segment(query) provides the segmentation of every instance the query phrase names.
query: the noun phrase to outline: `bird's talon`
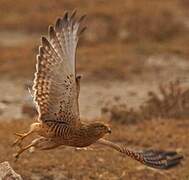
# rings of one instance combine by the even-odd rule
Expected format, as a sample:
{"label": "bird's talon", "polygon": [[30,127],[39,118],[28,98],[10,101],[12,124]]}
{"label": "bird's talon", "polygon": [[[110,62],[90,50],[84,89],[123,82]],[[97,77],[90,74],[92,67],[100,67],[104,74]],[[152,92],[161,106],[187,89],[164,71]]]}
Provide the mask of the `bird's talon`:
{"label": "bird's talon", "polygon": [[18,153],[14,153],[16,154],[13,154],[14,159],[15,163],[19,158],[19,154]]}

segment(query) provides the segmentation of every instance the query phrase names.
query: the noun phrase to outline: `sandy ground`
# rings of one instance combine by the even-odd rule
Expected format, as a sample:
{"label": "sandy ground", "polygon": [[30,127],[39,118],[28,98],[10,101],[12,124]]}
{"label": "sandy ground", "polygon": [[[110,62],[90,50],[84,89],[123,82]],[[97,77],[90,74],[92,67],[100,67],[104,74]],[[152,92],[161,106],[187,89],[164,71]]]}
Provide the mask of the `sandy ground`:
{"label": "sandy ground", "polygon": [[[189,120],[176,120],[172,119],[168,120],[167,119],[147,121],[140,122],[136,125],[122,125],[115,123],[111,123],[112,130],[112,134],[105,138],[109,138],[115,142],[122,142],[131,148],[142,149],[150,148],[157,149],[176,150],[184,155],[185,158],[182,162],[182,164],[170,170],[162,171],[146,168],[146,167],[128,158],[113,150],[99,146],[91,146],[92,149],[77,151],[75,149],[68,147],[64,148],[64,147],[42,152],[37,150],[33,153],[25,152],[19,160],[20,161],[14,162],[13,156],[12,156],[16,149],[10,147],[14,139],[13,131],[25,131],[31,122],[31,119],[23,118],[18,121],[14,121],[5,123],[0,122],[0,141],[1,139],[0,148],[1,154],[0,161],[9,161],[12,167],[26,180],[50,180],[56,179],[60,180],[65,179],[78,180],[76,179],[86,180],[97,179],[108,180],[106,179],[115,180],[124,180],[128,179],[135,180],[188,180],[189,176],[188,166],[189,166],[188,156],[189,148],[187,141],[189,137],[188,136]],[[31,139],[30,137],[25,143],[29,143]]]}
{"label": "sandy ground", "polygon": [[[148,91],[152,90],[155,91],[157,90],[157,85],[154,83],[150,84],[142,83],[129,83],[121,81],[112,81],[114,82],[106,81],[99,81],[95,82],[81,82],[81,88],[79,101],[80,105],[80,109],[81,117],[89,119],[97,118],[101,116],[101,108],[108,102],[113,102],[117,98],[122,103],[126,103],[129,107],[133,107],[137,108],[140,105],[146,100]],[[7,80],[1,80],[0,83],[2,85],[0,90],[0,94],[3,94],[0,98],[0,118],[3,122],[6,118],[11,119],[9,118],[18,119],[24,117],[22,110],[23,106],[26,105],[30,106],[34,106],[33,99],[27,87],[28,80],[13,80],[15,81]]]}
{"label": "sandy ground", "polygon": [[[189,136],[189,119],[184,120],[172,119],[160,119],[146,120],[133,124],[120,124],[116,122],[111,122],[113,133],[109,138],[117,142],[124,142],[128,147],[165,149],[176,150],[183,154],[185,158],[181,165],[169,171],[158,171],[147,168],[136,162],[112,150],[100,147],[91,151],[76,151],[72,148],[61,148],[45,152],[24,153],[20,161],[15,162],[12,156],[15,150],[11,145],[15,138],[13,132],[25,132],[33,118],[23,113],[23,107],[35,107],[27,87],[31,87],[31,80],[34,70],[35,58],[40,40],[40,36],[47,33],[47,26],[53,22],[57,16],[62,15],[64,9],[74,9],[77,4],[81,13],[85,12],[89,15],[86,23],[89,28],[82,39],[78,53],[78,70],[84,74],[82,82],[79,102],[82,119],[88,119],[92,120],[101,117],[101,109],[105,103],[114,101],[117,99],[128,106],[136,109],[146,100],[148,91],[158,92],[158,87],[161,83],[165,84],[173,80],[179,79],[189,87],[188,38],[188,0],[182,0],[163,1],[129,0],[111,1],[107,4],[102,1],[93,2],[76,0],[70,1],[49,1],[45,3],[40,0],[33,2],[20,0],[16,5],[12,1],[0,2],[1,25],[0,36],[0,155],[0,161],[9,161],[15,170],[23,176],[24,180],[58,180],[67,179],[75,180],[79,179],[84,180],[92,179],[113,180],[189,180],[189,162],[188,158],[189,146],[188,142]],[[35,18],[35,23],[30,22]],[[27,142],[31,141],[30,137]]]}

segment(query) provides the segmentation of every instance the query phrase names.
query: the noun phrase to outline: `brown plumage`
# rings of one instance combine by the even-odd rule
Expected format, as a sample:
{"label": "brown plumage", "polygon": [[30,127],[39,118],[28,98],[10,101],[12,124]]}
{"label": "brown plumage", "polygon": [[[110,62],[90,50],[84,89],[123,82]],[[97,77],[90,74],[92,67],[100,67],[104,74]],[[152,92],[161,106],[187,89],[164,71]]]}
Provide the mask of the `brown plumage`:
{"label": "brown plumage", "polygon": [[20,147],[20,149],[14,157],[18,158],[20,154],[30,147],[34,147],[42,150],[55,148],[61,145],[64,145],[76,147],[85,147],[95,143],[111,147],[120,152],[123,153],[144,164],[156,168],[165,169],[178,164],[183,157],[174,152],[154,151],[148,151],[138,152],[130,150],[123,146],[103,139],[104,135],[111,132],[110,128],[102,123],[96,123],[86,124],[80,121],[78,101],[80,89],[80,82],[81,76],[76,74],[76,49],[80,34],[86,29],[81,24],[85,16],[82,16],[78,19],[75,18],[76,10],[70,15],[66,12],[63,18],[58,18],[54,26],[49,26],[48,38],[43,37],[37,58],[36,70],[33,88],[34,92],[34,100],[36,104],[39,115],[38,121],[32,124],[29,132],[23,134],[15,133],[20,137],[15,141],[14,145],[20,145],[23,139],[32,133],[36,133],[42,137],[33,140],[27,147]]}

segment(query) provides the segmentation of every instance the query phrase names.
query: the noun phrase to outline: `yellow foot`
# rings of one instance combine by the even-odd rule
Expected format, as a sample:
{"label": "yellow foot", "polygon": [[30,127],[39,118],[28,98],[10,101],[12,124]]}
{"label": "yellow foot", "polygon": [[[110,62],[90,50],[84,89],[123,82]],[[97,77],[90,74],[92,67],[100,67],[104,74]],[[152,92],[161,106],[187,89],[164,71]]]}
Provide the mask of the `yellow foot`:
{"label": "yellow foot", "polygon": [[15,133],[16,136],[19,136],[12,145],[13,146],[17,145],[17,146],[21,147],[21,144],[23,140],[27,135],[26,133],[23,134],[19,133]]}

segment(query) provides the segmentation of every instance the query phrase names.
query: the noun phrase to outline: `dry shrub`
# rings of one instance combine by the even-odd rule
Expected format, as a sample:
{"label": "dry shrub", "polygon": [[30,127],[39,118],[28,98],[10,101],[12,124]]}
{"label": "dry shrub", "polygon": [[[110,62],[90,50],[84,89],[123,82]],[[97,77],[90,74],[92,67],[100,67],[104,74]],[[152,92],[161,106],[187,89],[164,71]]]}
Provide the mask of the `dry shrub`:
{"label": "dry shrub", "polygon": [[148,94],[149,98],[145,104],[141,106],[140,111],[144,118],[150,119],[155,117],[156,118],[166,118],[171,119],[169,118],[181,119],[185,119],[189,118],[189,89],[187,88],[182,87],[180,82],[178,81],[174,81],[176,82],[171,82],[166,86],[162,86],[162,84],[159,88],[160,91],[160,95],[157,94],[153,92],[149,92]]}
{"label": "dry shrub", "polygon": [[126,104],[122,103],[120,103],[119,99],[121,98],[114,97],[115,102],[106,102],[104,106],[102,107],[101,112],[102,116],[106,118],[111,120],[112,121],[118,122],[122,124],[129,123],[129,124],[134,123],[136,123],[140,118],[140,113],[131,108],[128,108]]}
{"label": "dry shrub", "polygon": [[158,94],[153,92],[149,92],[148,95],[148,99],[143,105],[142,104],[138,110],[132,108],[128,108],[126,104],[121,104],[117,102],[116,102],[112,104],[108,102],[101,110],[102,114],[107,116],[108,114],[108,118],[113,121],[119,122],[123,124],[126,123],[136,123],[137,121],[155,119],[153,118],[160,119],[158,118],[165,119],[188,119],[189,117],[189,88],[186,88],[182,87],[180,82],[178,81],[174,81],[176,82],[171,82],[167,85],[166,86],[160,85],[159,87],[160,93]]}

